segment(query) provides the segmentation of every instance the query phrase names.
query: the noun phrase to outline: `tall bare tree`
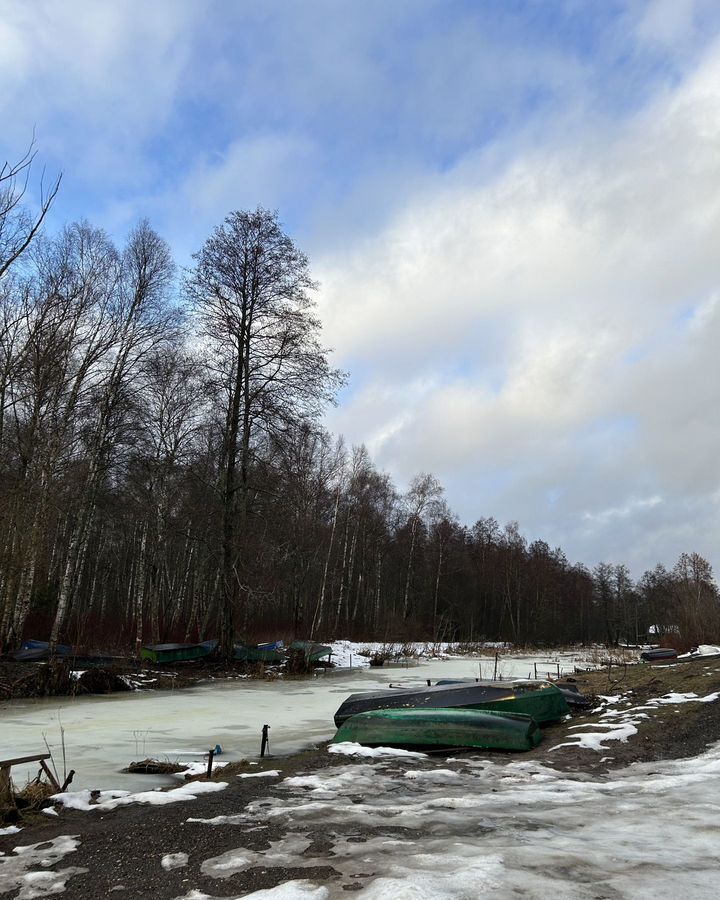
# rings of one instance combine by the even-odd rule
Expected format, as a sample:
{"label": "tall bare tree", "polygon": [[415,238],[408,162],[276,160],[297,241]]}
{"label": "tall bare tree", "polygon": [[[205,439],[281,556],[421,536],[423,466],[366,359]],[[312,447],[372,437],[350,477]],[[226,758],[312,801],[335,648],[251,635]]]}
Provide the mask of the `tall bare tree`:
{"label": "tall bare tree", "polygon": [[195,256],[195,266],[187,282],[203,336],[208,345],[207,360],[208,383],[221,414],[222,447],[219,486],[223,524],[221,557],[220,640],[223,654],[232,654],[236,608],[241,597],[248,598],[241,570],[239,541],[246,528],[251,491],[251,467],[253,459],[253,440],[258,430],[275,430],[305,417],[314,417],[332,397],[340,376],[328,366],[327,354],[318,341],[320,324],[312,312],[312,293],[316,286],[310,276],[307,258],[283,231],[276,214],[260,208],[252,212],[241,211],[230,214]]}

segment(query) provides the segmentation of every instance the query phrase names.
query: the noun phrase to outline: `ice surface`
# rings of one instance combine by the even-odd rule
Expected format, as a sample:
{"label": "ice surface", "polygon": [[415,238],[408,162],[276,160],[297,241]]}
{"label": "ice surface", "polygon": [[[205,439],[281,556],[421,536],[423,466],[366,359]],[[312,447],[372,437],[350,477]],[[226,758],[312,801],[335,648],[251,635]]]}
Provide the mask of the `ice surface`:
{"label": "ice surface", "polygon": [[[427,660],[409,668],[400,665],[381,669],[356,667],[362,645],[342,642],[348,657],[353,650],[353,670],[328,671],[313,678],[289,681],[228,680],[204,683],[181,691],[145,691],[110,695],[3,701],[2,708],[3,723],[0,735],[0,757],[12,757],[17,746],[43,750],[45,734],[57,761],[61,758],[60,725],[64,726],[67,764],[77,771],[73,785],[79,788],[123,788],[132,791],[173,783],[172,777],[120,773],[131,761],[151,757],[192,762],[187,755],[194,753],[200,763],[204,749],[219,743],[230,761],[259,755],[262,725],[270,724],[271,753],[282,755],[331,739],[335,732],[332,715],[349,693],[386,688],[390,684],[425,684],[425,679],[493,677],[494,661],[491,650],[483,657],[460,657]],[[573,654],[501,656],[498,671],[504,677],[526,677],[534,672],[534,662],[539,669],[566,668],[584,660]],[[13,773],[18,785],[37,774],[31,766],[14,768]]]}

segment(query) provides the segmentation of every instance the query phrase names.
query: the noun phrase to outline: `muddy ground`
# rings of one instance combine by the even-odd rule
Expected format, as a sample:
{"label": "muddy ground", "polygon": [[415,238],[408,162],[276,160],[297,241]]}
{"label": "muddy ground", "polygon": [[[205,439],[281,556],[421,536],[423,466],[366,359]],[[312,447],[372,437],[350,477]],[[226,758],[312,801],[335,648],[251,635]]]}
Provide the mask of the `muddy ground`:
{"label": "muddy ground", "polygon": [[[71,877],[64,896],[70,900],[88,900],[109,894],[127,900],[153,897],[162,900],[183,896],[191,886],[214,897],[239,895],[273,886],[295,877],[321,882],[338,877],[329,855],[327,868],[253,868],[221,883],[202,874],[196,861],[236,848],[240,844],[251,849],[263,849],[284,835],[281,823],[259,831],[241,831],[236,827],[195,826],[186,821],[188,816],[206,818],[240,812],[248,802],[262,797],[283,796],[276,779],[238,779],[233,776],[244,767],[242,763],[219,770],[215,777],[229,783],[225,791],[201,796],[195,801],[164,806],[130,806],[98,814],[61,809],[58,818],[39,813],[25,816],[22,833],[0,837],[0,851],[11,852],[13,847],[46,841],[58,835],[78,835],[81,845],[61,864],[87,868],[90,872]],[[526,754],[484,754],[473,751],[473,756],[507,760],[532,759],[579,776],[598,775],[636,762],[696,756],[720,739],[720,700],[706,703],[686,703],[646,710],[648,717],[638,722],[638,732],[626,742],[615,741],[602,753],[574,747],[553,748],[565,742],[578,729],[571,726],[598,723],[600,712],[583,713],[545,729],[542,744]],[[578,685],[584,693],[606,696],[624,694],[624,700],[637,706],[668,693],[695,693],[702,697],[720,690],[720,660],[705,664],[699,661],[666,667],[634,666],[578,676]],[[290,757],[263,759],[253,770],[279,768],[283,777],[351,763],[349,757],[330,755],[324,747]],[[192,865],[167,872],[158,865],[162,855],[181,851],[189,854]],[[310,835],[314,842],[308,852],[321,857],[328,844],[327,835],[318,830]],[[374,836],[377,830],[355,828],[351,840],[364,841]],[[343,884],[346,891],[356,890],[358,883]],[[398,837],[413,837],[398,826]]]}

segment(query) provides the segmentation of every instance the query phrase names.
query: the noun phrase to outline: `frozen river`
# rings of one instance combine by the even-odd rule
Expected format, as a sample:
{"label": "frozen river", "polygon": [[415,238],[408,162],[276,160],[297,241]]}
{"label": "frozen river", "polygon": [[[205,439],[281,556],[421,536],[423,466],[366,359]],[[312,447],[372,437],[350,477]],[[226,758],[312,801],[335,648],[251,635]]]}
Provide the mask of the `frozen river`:
{"label": "frozen river", "polygon": [[[344,698],[352,692],[382,688],[393,682],[422,684],[428,679],[455,677],[492,677],[495,663],[492,656],[430,660],[408,667],[397,666],[375,669],[332,670],[308,679],[265,681],[248,680],[216,681],[177,691],[148,691],[88,697],[9,701],[0,704],[0,758],[43,753],[46,739],[62,776],[60,729],[64,728],[67,768],[76,770],[73,788],[121,788],[135,790],[170,781],[121,773],[131,761],[150,757],[182,761],[220,743],[226,761],[258,756],[262,725],[270,725],[271,752],[281,756],[332,738],[334,733],[333,714]],[[499,676],[528,678],[537,662],[539,671],[572,664],[570,655],[500,657]],[[37,772],[34,768],[24,772],[18,767],[12,772],[18,786]]]}

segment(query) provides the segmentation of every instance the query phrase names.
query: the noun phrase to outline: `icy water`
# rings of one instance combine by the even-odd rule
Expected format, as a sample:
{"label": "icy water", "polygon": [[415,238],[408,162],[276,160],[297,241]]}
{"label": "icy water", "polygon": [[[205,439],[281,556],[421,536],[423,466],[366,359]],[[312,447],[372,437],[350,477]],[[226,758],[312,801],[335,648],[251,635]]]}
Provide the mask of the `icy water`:
{"label": "icy water", "polygon": [[[333,714],[347,695],[358,691],[380,689],[390,684],[424,684],[426,679],[461,677],[492,677],[495,663],[492,657],[430,660],[416,665],[334,671],[308,679],[270,682],[243,680],[210,682],[178,691],[147,691],[91,697],[12,701],[0,704],[0,759],[44,752],[46,738],[62,777],[61,726],[65,732],[66,768],[76,770],[73,788],[123,788],[135,791],[171,780],[120,773],[131,761],[148,757],[184,761],[219,743],[224,751],[222,759],[233,760],[258,756],[262,725],[270,725],[270,749],[274,755],[285,755],[331,738],[334,733]],[[504,677],[527,677],[534,672],[534,662],[542,671],[572,664],[572,657],[563,654],[548,662],[548,657],[501,657],[498,674]],[[19,766],[12,771],[17,785],[36,774],[35,767],[23,772]]]}

